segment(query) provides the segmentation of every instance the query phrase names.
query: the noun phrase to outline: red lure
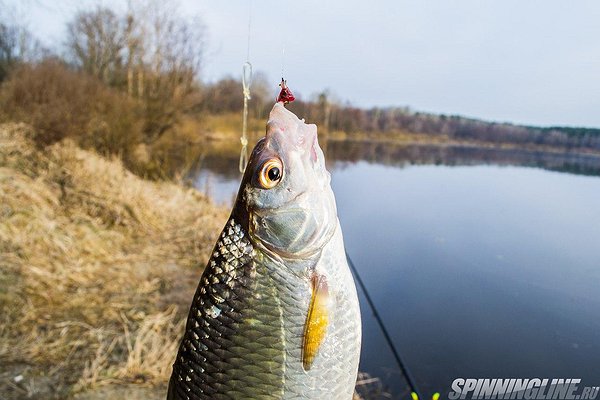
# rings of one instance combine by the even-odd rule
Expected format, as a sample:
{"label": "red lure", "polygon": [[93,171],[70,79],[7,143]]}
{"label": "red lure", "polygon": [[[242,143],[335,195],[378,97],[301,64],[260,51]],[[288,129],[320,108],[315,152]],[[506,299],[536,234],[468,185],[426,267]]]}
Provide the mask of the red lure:
{"label": "red lure", "polygon": [[285,81],[282,77],[282,80],[280,84],[281,90],[277,98],[277,102],[282,102],[285,104],[287,104],[294,101],[296,99],[295,98],[291,91],[287,86],[287,81]]}

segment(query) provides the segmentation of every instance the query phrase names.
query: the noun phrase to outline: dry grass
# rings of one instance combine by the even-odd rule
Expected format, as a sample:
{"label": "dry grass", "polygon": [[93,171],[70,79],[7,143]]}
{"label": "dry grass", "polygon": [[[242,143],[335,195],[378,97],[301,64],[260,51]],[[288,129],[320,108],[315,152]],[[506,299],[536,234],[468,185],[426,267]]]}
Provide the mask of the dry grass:
{"label": "dry grass", "polygon": [[164,384],[168,377],[187,303],[218,232],[226,218],[226,210],[217,208],[196,191],[173,183],[145,181],[128,172],[118,160],[107,160],[68,141],[62,141],[43,150],[36,149],[31,139],[33,133],[26,125],[0,125],[0,392],[7,398],[62,398],[110,383]]}

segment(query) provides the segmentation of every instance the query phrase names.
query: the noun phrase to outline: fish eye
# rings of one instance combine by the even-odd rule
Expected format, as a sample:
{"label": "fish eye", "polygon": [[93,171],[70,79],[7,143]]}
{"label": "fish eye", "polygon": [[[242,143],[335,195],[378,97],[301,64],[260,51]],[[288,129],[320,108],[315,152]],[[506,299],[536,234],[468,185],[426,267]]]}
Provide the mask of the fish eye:
{"label": "fish eye", "polygon": [[281,181],[283,172],[283,166],[281,161],[277,158],[273,158],[265,162],[262,167],[259,174],[258,180],[262,188],[266,189],[270,189],[274,187]]}

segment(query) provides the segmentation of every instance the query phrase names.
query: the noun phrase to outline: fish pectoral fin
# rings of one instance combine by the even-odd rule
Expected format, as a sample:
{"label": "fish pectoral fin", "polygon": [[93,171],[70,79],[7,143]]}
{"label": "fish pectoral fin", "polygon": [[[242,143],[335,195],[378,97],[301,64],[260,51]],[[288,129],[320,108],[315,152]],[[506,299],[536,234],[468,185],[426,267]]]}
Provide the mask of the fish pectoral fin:
{"label": "fish pectoral fin", "polygon": [[322,275],[315,274],[312,279],[312,294],[304,330],[302,357],[303,367],[306,372],[311,368],[315,357],[319,349],[325,338],[329,319],[329,292],[326,278]]}

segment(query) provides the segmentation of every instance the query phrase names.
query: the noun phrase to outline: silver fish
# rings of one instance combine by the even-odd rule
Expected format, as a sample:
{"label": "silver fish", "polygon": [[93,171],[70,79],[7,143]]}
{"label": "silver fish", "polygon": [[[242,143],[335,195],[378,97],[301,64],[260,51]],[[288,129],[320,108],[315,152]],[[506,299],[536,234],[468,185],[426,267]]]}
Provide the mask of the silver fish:
{"label": "silver fish", "polygon": [[342,234],[323,154],[317,142],[317,127],[300,119],[278,102],[270,113],[266,135],[256,144],[244,175],[232,213],[216,244],[211,258],[202,276],[191,306],[184,335],[173,368],[167,399],[289,399],[350,400],[353,395],[359,361],[361,337],[360,313],[355,285],[346,261]]}

